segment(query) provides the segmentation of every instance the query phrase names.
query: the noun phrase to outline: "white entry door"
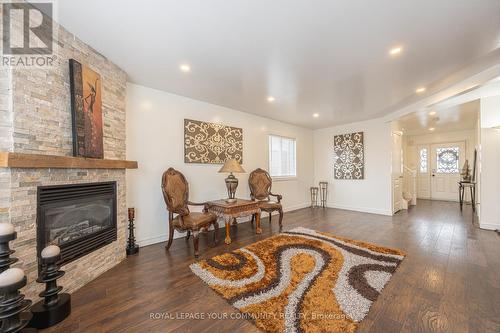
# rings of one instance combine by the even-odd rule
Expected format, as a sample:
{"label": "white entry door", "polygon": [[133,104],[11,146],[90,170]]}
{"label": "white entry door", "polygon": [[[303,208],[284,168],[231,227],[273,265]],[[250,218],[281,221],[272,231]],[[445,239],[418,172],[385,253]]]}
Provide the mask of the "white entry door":
{"label": "white entry door", "polygon": [[431,198],[437,200],[458,201],[458,182],[460,179],[460,169],[464,162],[465,154],[465,142],[455,142],[457,143],[434,144],[430,146],[431,178]]}

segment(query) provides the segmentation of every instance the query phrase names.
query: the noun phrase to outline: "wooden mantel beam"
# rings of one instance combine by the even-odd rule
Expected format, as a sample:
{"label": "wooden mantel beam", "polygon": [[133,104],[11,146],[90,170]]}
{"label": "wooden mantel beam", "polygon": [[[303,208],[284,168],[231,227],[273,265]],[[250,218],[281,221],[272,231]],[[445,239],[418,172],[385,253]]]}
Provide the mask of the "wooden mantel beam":
{"label": "wooden mantel beam", "polygon": [[64,156],[59,156],[23,153],[0,152],[0,168],[43,168],[94,169],[137,169],[138,165],[137,161],[119,160],[99,159]]}

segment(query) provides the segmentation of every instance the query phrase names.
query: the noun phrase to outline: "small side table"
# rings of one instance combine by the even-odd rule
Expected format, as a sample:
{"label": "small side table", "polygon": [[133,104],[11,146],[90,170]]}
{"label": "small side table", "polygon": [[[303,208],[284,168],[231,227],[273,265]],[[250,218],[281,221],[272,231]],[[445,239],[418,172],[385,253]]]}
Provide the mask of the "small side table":
{"label": "small side table", "polygon": [[320,195],[321,199],[321,206],[324,208],[328,207],[327,206],[328,185],[328,182],[324,181],[320,181],[322,182],[319,182]]}
{"label": "small side table", "polygon": [[458,182],[459,188],[459,194],[460,210],[462,211],[463,207],[464,199],[466,188],[470,188],[471,201],[473,212],[475,212],[475,192],[476,182],[466,181],[460,181]]}
{"label": "small side table", "polygon": [[229,245],[231,242],[230,231],[230,227],[231,223],[235,218],[245,216],[255,215],[256,227],[256,234],[262,233],[262,230],[260,226],[260,215],[261,211],[259,207],[259,201],[254,201],[241,199],[237,199],[236,202],[229,203],[222,199],[223,200],[210,201],[207,203],[208,211],[214,213],[218,217],[224,219],[226,232],[225,243]]}
{"label": "small side table", "polygon": [[318,198],[319,188],[317,187],[310,187],[311,201],[311,208],[314,208],[318,206]]}

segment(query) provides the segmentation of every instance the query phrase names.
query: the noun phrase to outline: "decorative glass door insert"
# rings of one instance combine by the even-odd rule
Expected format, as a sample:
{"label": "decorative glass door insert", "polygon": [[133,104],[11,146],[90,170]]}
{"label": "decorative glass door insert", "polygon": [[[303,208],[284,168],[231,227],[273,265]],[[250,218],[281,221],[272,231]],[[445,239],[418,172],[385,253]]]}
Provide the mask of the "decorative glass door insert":
{"label": "decorative glass door insert", "polygon": [[455,173],[459,173],[460,148],[458,147],[444,147],[436,148],[436,172],[439,173],[448,173],[446,174]]}

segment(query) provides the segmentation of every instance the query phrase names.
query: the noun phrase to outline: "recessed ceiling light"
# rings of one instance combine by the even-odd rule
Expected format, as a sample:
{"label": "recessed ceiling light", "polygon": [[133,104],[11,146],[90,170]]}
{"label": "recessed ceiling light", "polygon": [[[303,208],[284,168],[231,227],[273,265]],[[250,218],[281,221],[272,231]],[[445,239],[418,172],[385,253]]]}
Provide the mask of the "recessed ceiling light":
{"label": "recessed ceiling light", "polygon": [[400,54],[402,51],[403,50],[401,46],[397,46],[399,47],[395,47],[391,49],[390,49],[389,53],[392,57],[393,56]]}
{"label": "recessed ceiling light", "polygon": [[435,129],[436,128],[433,127],[429,128],[429,131],[434,131]]}
{"label": "recessed ceiling light", "polygon": [[430,114],[428,115],[433,116],[437,114],[436,111],[432,111],[428,113]]}
{"label": "recessed ceiling light", "polygon": [[189,72],[191,71],[191,67],[187,64],[181,64],[179,67],[182,72]]}
{"label": "recessed ceiling light", "polygon": [[315,118],[318,118],[319,116],[319,114],[318,113],[314,113],[312,116]]}
{"label": "recessed ceiling light", "polygon": [[420,87],[416,89],[416,93],[422,93],[426,91],[426,88],[424,87]]}
{"label": "recessed ceiling light", "polygon": [[268,96],[270,97],[267,97],[267,101],[270,102],[274,102],[275,100],[276,99],[272,96]]}

